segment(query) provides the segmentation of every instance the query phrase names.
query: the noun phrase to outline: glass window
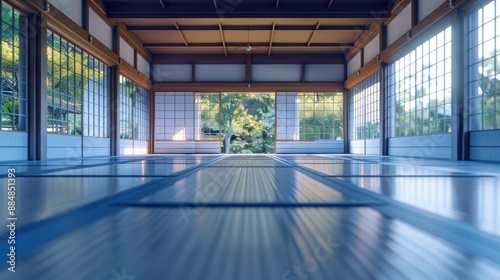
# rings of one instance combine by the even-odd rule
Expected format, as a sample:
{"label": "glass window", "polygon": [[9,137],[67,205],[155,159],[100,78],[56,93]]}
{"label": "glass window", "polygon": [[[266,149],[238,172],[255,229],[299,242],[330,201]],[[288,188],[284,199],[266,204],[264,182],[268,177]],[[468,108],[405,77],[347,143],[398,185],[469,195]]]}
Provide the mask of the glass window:
{"label": "glass window", "polygon": [[27,31],[27,19],[12,7],[8,4],[2,3],[2,11],[1,34],[2,40],[1,49],[2,55],[1,62],[2,75],[1,73],[2,87],[2,91],[0,95],[0,100],[2,107],[0,114],[1,120],[0,127],[2,131],[27,131]]}
{"label": "glass window", "polygon": [[220,93],[196,93],[195,98],[195,113],[199,115],[195,117],[195,127],[199,136],[195,140],[220,140]]}
{"label": "glass window", "polygon": [[277,140],[343,140],[343,93],[303,93],[289,92],[287,93],[278,93],[277,104]]}
{"label": "glass window", "polygon": [[84,104],[83,108],[84,110],[84,135],[94,137],[110,137],[110,94],[109,77],[110,68],[102,62],[84,52],[83,58],[84,78]]}
{"label": "glass window", "polygon": [[500,45],[500,1],[492,1],[468,14],[467,46],[468,64],[468,97],[469,131],[500,129],[500,57],[499,53]]}
{"label": "glass window", "polygon": [[380,117],[379,102],[380,92],[379,73],[375,73],[349,91],[349,110],[350,140],[374,139],[379,138],[380,130]]}
{"label": "glass window", "polygon": [[135,83],[123,76],[120,76],[119,106],[120,122],[120,139],[149,140],[149,115],[150,101],[149,92]]}
{"label": "glass window", "polygon": [[389,118],[388,129],[390,137],[410,136],[451,132],[451,73],[452,69],[451,54],[451,26],[429,39],[403,57],[388,66],[388,87],[389,93],[388,100]]}
{"label": "glass window", "polygon": [[47,133],[91,136],[89,137],[110,137],[110,104],[109,67],[100,61],[52,31],[48,31],[47,37],[48,75],[47,91],[48,89],[47,106],[48,113],[47,120]]}

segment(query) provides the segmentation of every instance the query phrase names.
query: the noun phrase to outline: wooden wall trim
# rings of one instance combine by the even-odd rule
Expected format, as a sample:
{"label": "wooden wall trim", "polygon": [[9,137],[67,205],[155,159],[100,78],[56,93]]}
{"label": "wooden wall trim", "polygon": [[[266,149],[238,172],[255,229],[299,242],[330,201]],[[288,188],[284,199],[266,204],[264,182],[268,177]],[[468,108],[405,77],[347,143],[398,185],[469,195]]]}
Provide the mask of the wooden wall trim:
{"label": "wooden wall trim", "polygon": [[45,12],[44,7],[44,1],[38,0],[32,0],[24,2],[35,12],[38,12],[47,17],[47,23],[48,27],[61,35],[81,48],[102,61],[106,64],[111,66],[118,63],[118,55],[108,48],[96,38],[92,38],[92,43],[89,42],[90,34],[67,16],[51,4],[50,12]]}
{"label": "wooden wall trim", "polygon": [[353,59],[356,55],[360,53],[362,49],[366,47],[366,45],[372,41],[376,36],[381,34],[382,30],[382,23],[375,23],[371,25],[369,30],[362,33],[360,37],[355,41],[354,46],[347,54],[346,56],[346,60],[349,61]]}
{"label": "wooden wall trim", "polygon": [[[438,22],[444,19],[453,12],[460,6],[467,2],[467,0],[456,0],[455,6],[453,9],[449,7],[448,1],[445,2],[425,18],[418,23],[412,28],[410,30],[411,37],[409,40],[406,33],[403,35],[392,44],[386,48],[382,50],[379,56],[378,69],[380,69],[380,64],[383,63],[389,64],[408,49],[412,48],[417,37],[434,27],[435,27]],[[360,75],[355,74],[348,78],[345,83],[345,87],[349,89],[353,87],[360,82],[376,71],[373,65],[376,58],[369,62],[366,66],[361,68]]]}
{"label": "wooden wall trim", "polygon": [[102,2],[101,4],[96,3],[101,1],[93,0],[87,0],[89,3],[89,7],[106,23],[110,28],[114,28],[115,25],[116,27],[116,23],[108,19],[105,11],[104,6],[101,6]]}
{"label": "wooden wall trim", "polygon": [[4,0],[0,1],[3,2],[14,7],[15,7],[22,12],[25,12],[26,14],[30,14],[35,12],[36,10],[32,8],[30,4],[25,1],[17,0]]}
{"label": "wooden wall trim", "polygon": [[412,28],[410,29],[411,39],[408,39],[406,33],[403,35],[392,44],[382,51],[380,55],[381,59],[384,63],[389,63],[393,60],[406,48],[411,47],[411,44],[414,39],[435,25],[439,21],[443,19],[452,12],[459,6],[466,2],[466,0],[456,0],[455,8],[451,9],[448,2],[446,2],[441,5],[435,10]]}
{"label": "wooden wall trim", "polygon": [[120,22],[117,22],[117,24],[119,32],[119,36],[123,39],[144,58],[147,62],[151,64],[152,62],[152,54],[145,48],[144,48],[143,44],[134,34],[127,30],[127,29],[126,25]]}
{"label": "wooden wall trim", "polygon": [[199,82],[201,83],[155,83],[152,89],[156,92],[223,92],[227,91],[242,92],[285,92],[289,91],[318,92],[344,92],[344,83],[317,83],[313,82],[309,83],[291,82],[275,82],[231,83],[223,82],[205,83]]}
{"label": "wooden wall trim", "polygon": [[121,59],[120,68],[120,74],[125,76],[132,81],[137,84],[149,91],[153,88],[153,83],[150,79],[140,72],[127,62],[125,60]]}
{"label": "wooden wall trim", "polygon": [[344,84],[345,88],[349,90],[367,78],[381,69],[381,63],[378,59],[377,57],[376,57],[369,62],[358,71],[359,75],[355,74],[350,77],[346,80]]}

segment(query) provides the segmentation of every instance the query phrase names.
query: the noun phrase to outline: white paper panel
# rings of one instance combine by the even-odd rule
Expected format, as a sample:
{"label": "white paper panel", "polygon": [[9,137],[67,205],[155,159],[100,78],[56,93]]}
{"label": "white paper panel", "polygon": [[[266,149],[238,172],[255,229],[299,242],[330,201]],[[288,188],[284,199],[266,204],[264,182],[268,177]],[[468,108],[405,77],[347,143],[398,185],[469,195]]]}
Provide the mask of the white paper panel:
{"label": "white paper panel", "polygon": [[301,75],[301,64],[259,64],[257,65],[252,65],[252,80],[255,82],[299,82]]}
{"label": "white paper panel", "polygon": [[113,45],[113,36],[113,32],[111,28],[103,21],[101,17],[96,14],[91,8],[89,11],[89,26],[90,34],[110,49],[112,49]]}
{"label": "white paper panel", "polygon": [[189,64],[159,64],[157,65],[153,65],[153,70],[152,77],[154,82],[186,82],[191,81],[192,77],[192,66]]}
{"label": "white paper panel", "polygon": [[195,80],[198,82],[244,82],[246,77],[246,66],[243,64],[199,64],[195,66]]}

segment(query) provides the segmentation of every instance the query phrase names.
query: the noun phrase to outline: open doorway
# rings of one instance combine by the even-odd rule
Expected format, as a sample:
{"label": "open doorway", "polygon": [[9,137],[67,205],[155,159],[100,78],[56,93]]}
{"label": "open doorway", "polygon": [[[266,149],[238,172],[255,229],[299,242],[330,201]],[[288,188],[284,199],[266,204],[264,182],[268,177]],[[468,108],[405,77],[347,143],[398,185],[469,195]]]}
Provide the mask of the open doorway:
{"label": "open doorway", "polygon": [[221,152],[234,154],[245,153],[275,153],[275,93],[221,93],[220,98],[220,128]]}
{"label": "open doorway", "polygon": [[200,131],[200,135],[196,140],[219,140],[222,153],[234,154],[245,153],[275,153],[275,93],[243,93],[227,92],[225,93],[196,93],[196,109],[199,121],[195,120],[195,124],[196,130]]}

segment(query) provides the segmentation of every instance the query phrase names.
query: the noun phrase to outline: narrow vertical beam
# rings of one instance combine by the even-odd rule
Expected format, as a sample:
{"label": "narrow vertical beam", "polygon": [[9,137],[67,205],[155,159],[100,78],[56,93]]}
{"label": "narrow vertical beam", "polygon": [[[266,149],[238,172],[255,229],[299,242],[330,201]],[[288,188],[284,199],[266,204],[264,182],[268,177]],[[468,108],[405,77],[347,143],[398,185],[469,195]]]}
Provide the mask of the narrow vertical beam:
{"label": "narrow vertical beam", "polygon": [[279,0],[276,0],[276,8],[278,8],[279,4]]}
{"label": "narrow vertical beam", "polygon": [[150,154],[154,154],[155,130],[155,93],[152,89],[150,92],[150,107],[149,105],[150,112],[149,116],[150,120],[149,125],[150,125],[149,134],[149,149],[148,153]]}
{"label": "narrow vertical beam", "polygon": [[271,53],[273,41],[274,40],[274,36],[276,24],[277,23],[273,22],[272,28],[270,41],[268,53],[268,58],[269,58]]}
{"label": "narrow vertical beam", "polygon": [[190,46],[189,45],[184,35],[177,22],[174,22],[174,24],[186,46]]}
{"label": "narrow vertical beam", "polygon": [[[120,135],[119,102],[120,80],[120,64],[122,59],[119,58],[120,63],[111,67],[110,80],[110,122],[111,126],[110,133],[110,156],[118,156],[120,149]],[[120,56],[120,34],[119,27],[118,25],[113,28],[113,48],[116,53]]]}
{"label": "narrow vertical beam", "polygon": [[412,11],[411,16],[411,26],[412,28],[416,26],[418,22],[418,1],[420,0],[411,0],[411,7]]}
{"label": "narrow vertical beam", "polygon": [[348,108],[348,94],[347,89],[344,89],[343,94],[343,131],[344,149],[344,153],[347,154],[349,153],[349,130],[348,128],[350,124],[349,125]]}
{"label": "narrow vertical beam", "polygon": [[213,0],[213,4],[214,8],[218,9],[218,6],[216,0]]}
{"label": "narrow vertical beam", "polygon": [[251,54],[247,53],[246,56],[246,82],[249,83],[252,81],[252,69]]}
{"label": "narrow vertical beam", "polygon": [[83,0],[82,3],[82,26],[85,31],[90,32],[89,25],[90,19],[89,21],[90,5],[90,0]]}
{"label": "narrow vertical beam", "polygon": [[382,63],[379,73],[379,82],[380,86],[379,99],[379,120],[380,118],[379,127],[380,151],[380,155],[388,155],[388,128],[387,130],[388,124],[388,114],[387,110],[388,110],[387,102],[388,92],[387,79],[385,78],[387,75],[387,69],[386,64]]}
{"label": "narrow vertical beam", "polygon": [[219,28],[221,39],[223,45],[223,49],[226,57],[228,56],[226,47],[225,40],[222,27],[222,23],[220,21],[219,23]]}
{"label": "narrow vertical beam", "polygon": [[136,69],[138,69],[138,54],[137,49],[134,49],[134,63],[133,67]]}
{"label": "narrow vertical beam", "polygon": [[119,150],[120,138],[119,102],[120,80],[120,65],[118,64],[111,67],[110,80],[110,122],[111,126],[110,135],[110,156],[118,156],[120,149]]}
{"label": "narrow vertical beam", "polygon": [[312,32],[307,44],[308,48],[311,44],[313,39],[316,32],[319,28],[320,26],[320,22],[317,22],[315,29],[316,30],[312,30],[314,31]]}
{"label": "narrow vertical beam", "polygon": [[333,2],[333,0],[330,0],[327,6],[329,8],[332,6]]}
{"label": "narrow vertical beam", "polygon": [[29,42],[28,50],[30,59],[28,60],[29,74],[29,82],[28,105],[29,109],[28,120],[28,136],[29,140],[28,157],[29,160],[43,160],[47,159],[47,18],[42,14],[34,14],[29,17],[29,34],[33,34],[32,38]]}
{"label": "narrow vertical beam", "polygon": [[464,51],[464,45],[467,43],[464,35],[464,21],[459,18],[456,8],[452,13],[452,39],[454,43],[452,45],[452,96],[451,137],[451,155],[453,160],[460,160],[469,159],[469,142],[466,136],[465,131],[466,122],[468,118],[468,110],[466,107],[466,94],[465,89],[468,88],[467,83],[468,74],[465,67],[466,55]]}

